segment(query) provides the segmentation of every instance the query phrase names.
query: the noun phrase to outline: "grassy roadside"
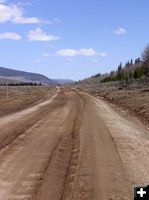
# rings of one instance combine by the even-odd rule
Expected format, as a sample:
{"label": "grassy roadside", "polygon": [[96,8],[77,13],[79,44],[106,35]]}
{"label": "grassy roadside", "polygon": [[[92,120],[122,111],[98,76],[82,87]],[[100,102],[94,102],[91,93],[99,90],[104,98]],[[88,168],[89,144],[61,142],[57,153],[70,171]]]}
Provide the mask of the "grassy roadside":
{"label": "grassy roadside", "polygon": [[144,124],[148,126],[149,126],[149,88],[145,87],[146,88],[121,88],[115,83],[111,83],[109,84],[103,83],[99,85],[95,84],[90,84],[92,83],[86,84],[84,83],[77,86],[81,89],[89,93],[98,98],[102,97],[102,98],[111,103],[127,111],[128,111],[129,114],[138,118]]}
{"label": "grassy roadside", "polygon": [[0,87],[0,117],[11,113],[16,112],[34,105],[47,99],[54,94],[55,90],[55,88],[53,87],[34,87],[26,86],[24,87],[9,87],[8,92],[8,100],[7,98],[6,87]]}

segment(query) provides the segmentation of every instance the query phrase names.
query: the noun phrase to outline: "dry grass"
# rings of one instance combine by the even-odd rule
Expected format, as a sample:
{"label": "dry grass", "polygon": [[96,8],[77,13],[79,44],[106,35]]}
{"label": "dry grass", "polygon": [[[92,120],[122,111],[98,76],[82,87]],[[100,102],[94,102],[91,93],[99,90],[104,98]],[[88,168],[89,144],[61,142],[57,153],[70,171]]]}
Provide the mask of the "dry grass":
{"label": "dry grass", "polygon": [[26,108],[36,104],[43,101],[47,99],[54,93],[55,89],[52,87],[35,87],[26,86],[22,87],[9,87],[9,95],[7,100],[6,89],[6,87],[0,87],[0,117]]}
{"label": "dry grass", "polygon": [[105,100],[109,101],[109,102],[121,107],[128,111],[131,115],[135,116],[146,125],[149,126],[149,90],[147,87],[140,89],[135,88],[135,89],[130,87],[129,89],[119,89],[119,86],[115,84],[116,85],[112,84],[107,83],[103,84],[99,84],[101,85],[93,84],[83,84],[79,87],[87,92],[97,97],[99,96],[100,97],[102,96]]}
{"label": "dry grass", "polygon": [[105,96],[105,98],[113,103],[122,107],[126,109],[132,114],[136,116],[147,125],[149,125],[149,91],[143,90],[139,90],[139,89],[137,90],[120,90],[108,92]]}

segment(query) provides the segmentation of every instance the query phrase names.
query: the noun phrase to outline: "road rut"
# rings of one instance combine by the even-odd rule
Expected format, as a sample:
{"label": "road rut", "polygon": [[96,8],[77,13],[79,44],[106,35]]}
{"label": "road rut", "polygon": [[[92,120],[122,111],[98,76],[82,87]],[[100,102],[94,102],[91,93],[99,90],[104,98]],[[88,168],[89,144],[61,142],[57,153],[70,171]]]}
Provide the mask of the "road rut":
{"label": "road rut", "polygon": [[133,184],[144,184],[149,182],[149,160],[148,156],[149,150],[149,137],[148,132],[144,127],[137,124],[132,120],[128,120],[115,111],[108,105],[104,102],[93,97],[85,93],[70,89],[62,88],[52,99],[32,110],[22,111],[11,116],[8,121],[8,117],[0,119],[0,200],[128,200],[132,199],[133,193]]}

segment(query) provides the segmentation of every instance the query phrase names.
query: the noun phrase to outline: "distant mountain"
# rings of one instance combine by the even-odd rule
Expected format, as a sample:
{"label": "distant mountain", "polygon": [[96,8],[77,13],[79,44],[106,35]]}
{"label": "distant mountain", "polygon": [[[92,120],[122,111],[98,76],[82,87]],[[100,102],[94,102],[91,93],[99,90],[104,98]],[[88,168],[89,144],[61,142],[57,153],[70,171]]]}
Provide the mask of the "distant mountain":
{"label": "distant mountain", "polygon": [[32,82],[41,83],[47,85],[52,85],[57,83],[54,80],[50,79],[47,77],[43,75],[35,73],[26,72],[12,69],[1,67],[0,68],[0,77],[1,81],[4,80],[9,80],[11,82],[15,82],[13,81],[20,82]]}
{"label": "distant mountain", "polygon": [[54,80],[57,84],[61,84],[61,85],[74,83],[74,81],[70,79],[54,79]]}

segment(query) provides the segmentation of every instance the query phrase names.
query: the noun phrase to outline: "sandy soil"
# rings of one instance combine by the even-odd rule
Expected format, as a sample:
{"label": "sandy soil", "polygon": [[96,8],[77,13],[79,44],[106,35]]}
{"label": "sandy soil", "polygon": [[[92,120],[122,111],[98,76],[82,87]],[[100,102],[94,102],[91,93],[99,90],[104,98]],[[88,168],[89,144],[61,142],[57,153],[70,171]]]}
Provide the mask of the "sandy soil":
{"label": "sandy soil", "polygon": [[149,182],[149,175],[148,171],[149,167],[149,136],[148,132],[141,124],[137,124],[133,119],[128,119],[117,112],[101,99],[101,101],[85,93],[70,89],[61,88],[50,100],[45,103],[0,119],[0,200],[95,200],[131,200],[133,196],[133,185],[138,184],[144,184]]}

